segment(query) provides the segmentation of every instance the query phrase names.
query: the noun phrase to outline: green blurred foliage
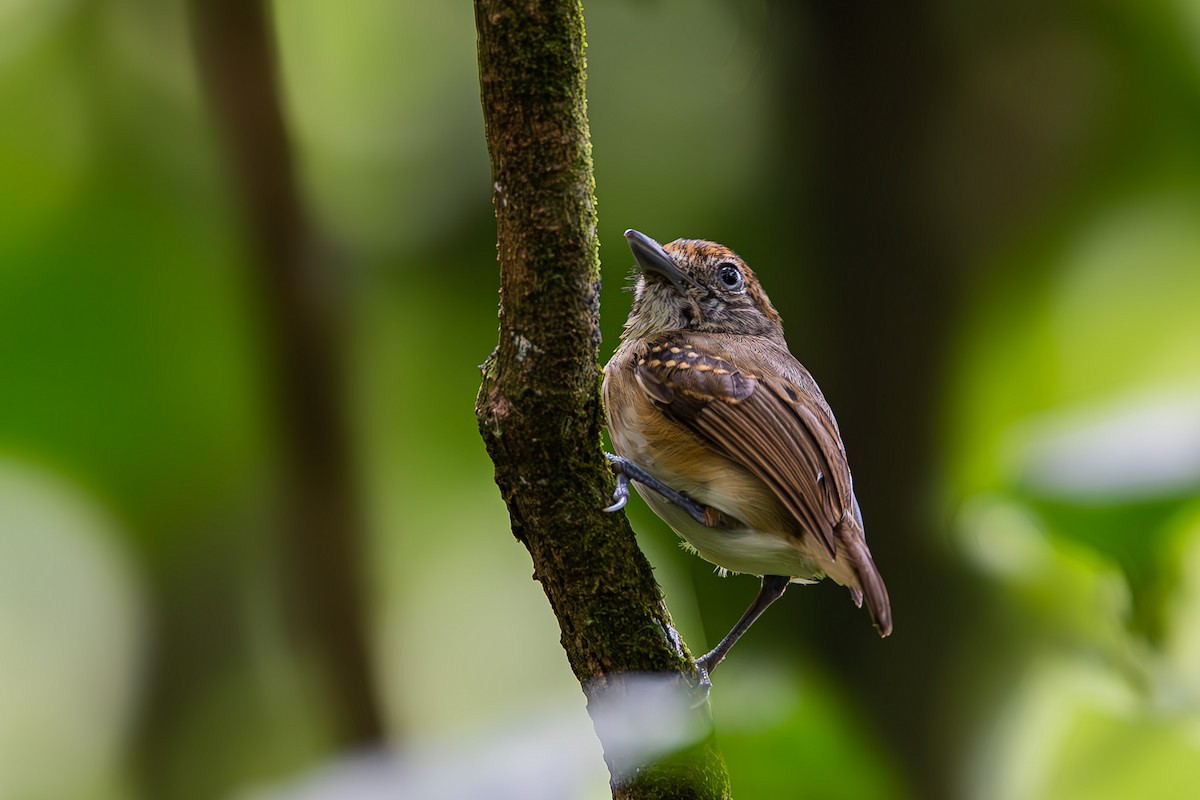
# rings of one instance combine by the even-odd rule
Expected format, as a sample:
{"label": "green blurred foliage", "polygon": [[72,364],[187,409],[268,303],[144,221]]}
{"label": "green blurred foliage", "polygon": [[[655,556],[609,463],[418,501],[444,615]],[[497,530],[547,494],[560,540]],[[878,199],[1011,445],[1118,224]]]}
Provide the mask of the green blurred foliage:
{"label": "green blurred foliage", "polygon": [[[921,509],[931,546],[984,595],[980,606],[961,606],[933,579],[923,589],[943,606],[935,640],[904,636],[912,598],[897,596],[897,636],[872,648],[924,648],[910,660],[942,690],[938,708],[910,690],[911,675],[881,673],[872,658],[839,665],[807,643],[803,619],[836,588],[793,589],[721,670],[712,704],[737,797],[915,797],[940,784],[968,798],[1185,797],[1200,775],[1200,235],[1200,6],[1185,0],[1113,3],[935,4],[924,8],[945,40],[948,86],[914,150],[925,163],[930,226],[963,288],[950,315],[949,351],[936,397],[938,490]],[[185,7],[177,0],[16,0],[0,7],[0,799],[251,796],[336,758],[331,703],[313,674],[312,653],[283,633],[279,565],[269,537],[275,446],[252,261],[232,181],[194,74]],[[368,514],[372,651],[385,718],[399,749],[456,741],[538,714],[561,713],[586,732],[585,704],[557,643],[558,630],[498,499],[471,412],[480,364],[494,344],[497,270],[469,3],[275,2],[286,109],[304,189],[345,296],[354,433]],[[802,201],[773,184],[779,147],[808,153],[811,129],[779,129],[786,71],[811,30],[759,0],[588,3],[589,102],[601,219],[604,355],[614,348],[628,303],[623,229],[719,239],[745,253],[774,294],[802,361],[834,362],[838,352],[808,315],[824,264],[797,263],[796,238],[812,226]],[[721,634],[753,591],[751,578],[718,579],[635,500],[630,511],[684,637],[696,652]],[[882,572],[923,569],[887,547],[888,523],[868,515]],[[942,775],[930,778],[903,739],[932,743]],[[874,708],[861,700],[863,684],[884,685],[894,705]],[[853,459],[872,447],[846,430]]]}

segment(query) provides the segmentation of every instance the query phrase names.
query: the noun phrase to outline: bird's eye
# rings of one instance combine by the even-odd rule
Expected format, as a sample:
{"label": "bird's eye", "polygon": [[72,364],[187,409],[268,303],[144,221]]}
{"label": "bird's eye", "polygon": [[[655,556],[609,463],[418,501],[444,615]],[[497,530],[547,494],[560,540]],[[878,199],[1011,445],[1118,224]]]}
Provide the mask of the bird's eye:
{"label": "bird's eye", "polygon": [[740,291],[744,286],[744,279],[740,270],[732,264],[726,263],[719,266],[717,270],[717,277],[721,284],[726,290],[733,291]]}

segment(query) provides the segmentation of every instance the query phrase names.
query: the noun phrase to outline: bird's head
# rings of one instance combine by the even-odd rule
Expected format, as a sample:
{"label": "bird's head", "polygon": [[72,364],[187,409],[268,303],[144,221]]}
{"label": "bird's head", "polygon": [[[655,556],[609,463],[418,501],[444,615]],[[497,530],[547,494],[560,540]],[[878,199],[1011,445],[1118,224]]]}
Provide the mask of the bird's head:
{"label": "bird's head", "polygon": [[643,338],[664,332],[677,330],[762,336],[784,343],[781,320],[751,269],[738,255],[723,245],[708,241],[678,239],[664,246],[640,232],[630,229],[625,234],[638,265],[634,300],[623,338]]}

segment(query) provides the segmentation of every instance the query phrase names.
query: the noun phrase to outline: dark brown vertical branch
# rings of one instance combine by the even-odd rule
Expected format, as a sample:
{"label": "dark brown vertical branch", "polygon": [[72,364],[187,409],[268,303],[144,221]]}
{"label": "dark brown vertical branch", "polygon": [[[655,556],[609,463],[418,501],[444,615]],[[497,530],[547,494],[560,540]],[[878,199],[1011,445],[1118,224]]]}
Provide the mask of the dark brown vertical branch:
{"label": "dark brown vertical branch", "polygon": [[[475,0],[482,102],[493,175],[501,272],[499,344],[486,365],[477,407],[481,432],[496,467],[496,479],[510,512],[514,535],[529,549],[538,578],[558,619],[568,661],[591,698],[618,673],[690,671],[690,663],[680,649],[659,589],[623,515],[602,513],[613,482],[600,452],[601,410],[598,389],[598,310],[599,270],[589,136],[586,117],[583,17],[579,0]],[[722,761],[710,739],[693,748],[687,758],[645,768],[624,781],[603,730],[599,731],[614,775],[614,797],[727,797],[728,782]]]}
{"label": "dark brown vertical branch", "polygon": [[383,729],[373,695],[364,622],[360,547],[363,536],[344,397],[340,348],[331,283],[315,254],[314,234],[304,211],[279,96],[276,49],[264,0],[192,0],[190,7],[197,57],[213,113],[228,149],[246,225],[254,250],[259,298],[263,315],[282,463],[282,537],[291,620],[306,643],[316,649],[340,719],[342,743],[358,744],[379,740]]}
{"label": "dark brown vertical branch", "polygon": [[[941,40],[937,4],[876,1],[791,3],[773,2],[781,65],[777,128],[793,135],[778,148],[775,192],[781,227],[793,218],[796,195],[803,196],[812,236],[806,238],[815,296],[812,349],[819,353],[820,364],[811,364],[838,413],[873,553],[889,584],[897,631],[884,648],[869,639],[845,636],[845,614],[839,603],[808,618],[819,648],[853,684],[889,742],[896,742],[910,768],[915,795],[934,798],[952,795],[947,752],[955,743],[942,724],[957,638],[946,633],[970,626],[974,597],[942,552],[940,524],[929,513],[936,454],[936,424],[949,339],[963,275],[953,262],[943,227],[930,203],[930,142],[953,72]],[[794,140],[799,137],[810,149],[799,152]]]}

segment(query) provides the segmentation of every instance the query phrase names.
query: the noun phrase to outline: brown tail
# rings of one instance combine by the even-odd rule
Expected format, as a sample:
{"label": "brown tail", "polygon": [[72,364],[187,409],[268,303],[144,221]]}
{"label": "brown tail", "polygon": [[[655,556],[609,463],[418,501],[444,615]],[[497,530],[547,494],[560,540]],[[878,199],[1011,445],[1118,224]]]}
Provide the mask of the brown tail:
{"label": "brown tail", "polygon": [[856,520],[848,516],[837,527],[836,534],[842,546],[839,553],[839,558],[846,558],[857,576],[861,587],[861,594],[852,593],[857,604],[865,596],[866,603],[874,624],[881,637],[887,637],[892,631],[892,621],[889,596],[885,585],[873,561],[862,530]]}

